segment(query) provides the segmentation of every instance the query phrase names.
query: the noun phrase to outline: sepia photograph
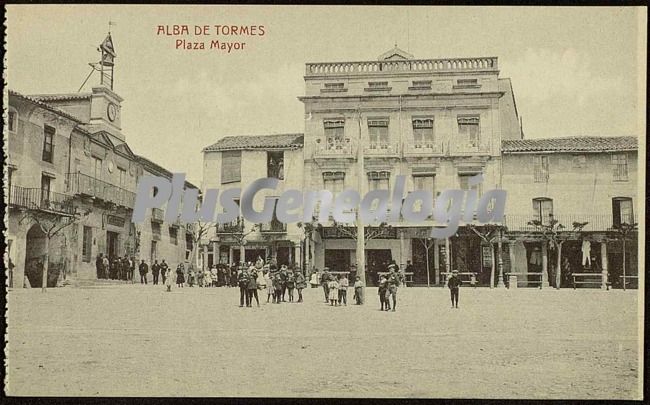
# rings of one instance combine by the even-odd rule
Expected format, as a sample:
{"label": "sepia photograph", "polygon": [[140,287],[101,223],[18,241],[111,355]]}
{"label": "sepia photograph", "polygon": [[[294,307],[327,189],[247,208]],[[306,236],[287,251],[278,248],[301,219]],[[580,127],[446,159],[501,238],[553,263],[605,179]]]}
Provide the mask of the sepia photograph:
{"label": "sepia photograph", "polygon": [[5,6],[3,114],[3,157],[5,313],[4,394],[9,397],[200,397],[643,400],[644,343],[647,7],[587,7],[191,5],[52,5],[14,4]]}

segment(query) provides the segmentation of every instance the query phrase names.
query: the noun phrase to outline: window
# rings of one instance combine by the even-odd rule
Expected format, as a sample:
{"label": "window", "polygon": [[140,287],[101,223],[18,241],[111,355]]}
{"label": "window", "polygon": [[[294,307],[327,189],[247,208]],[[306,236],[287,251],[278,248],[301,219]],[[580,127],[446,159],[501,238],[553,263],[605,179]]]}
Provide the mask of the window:
{"label": "window", "polygon": [[335,195],[340,192],[344,190],[344,186],[345,174],[344,172],[324,172],[323,175],[324,189],[331,192]]}
{"label": "window", "polygon": [[549,160],[548,156],[534,156],[534,182],[547,182],[549,178]]}
{"label": "window", "polygon": [[[435,200],[435,175],[431,174],[414,174],[413,177],[414,190],[423,190],[429,192],[432,196],[432,200]],[[421,206],[422,202],[418,201],[414,208],[416,211],[421,210]]]}
{"label": "window", "polygon": [[378,172],[376,171],[368,172],[369,188],[371,190],[385,190],[389,189],[390,183],[389,184],[390,173],[386,171],[382,171]]}
{"label": "window", "polygon": [[381,90],[388,89],[388,83],[387,81],[383,81],[381,82],[370,82],[368,83],[369,87],[368,89],[372,90],[381,89]]}
{"label": "window", "polygon": [[160,240],[161,238],[161,227],[160,223],[151,221],[151,224],[152,238],[156,240]]}
{"label": "window", "polygon": [[458,79],[457,82],[458,85],[476,85],[478,82],[478,80],[476,79]]}
{"label": "window", "polygon": [[127,172],[125,169],[121,168],[118,167],[119,177],[119,184],[121,188],[125,188],[126,184],[127,176]]}
{"label": "window", "polygon": [[48,162],[53,163],[53,149],[54,147],[53,142],[55,130],[52,126],[45,125],[44,130],[44,139],[42,155],[42,160]]}
{"label": "window", "polygon": [[460,137],[461,142],[471,147],[479,147],[479,136],[480,122],[479,117],[475,116],[468,116],[466,117],[458,117],[457,121],[458,123],[459,139]]}
{"label": "window", "polygon": [[628,181],[628,163],[626,154],[612,154],[613,173],[613,177],[614,181]]}
{"label": "window", "polygon": [[17,113],[14,111],[9,111],[8,114],[8,130],[12,132],[16,132],[17,117]]}
{"label": "window", "polygon": [[477,191],[479,198],[480,198],[482,190],[481,185],[481,183],[473,185],[470,187],[469,181],[471,177],[472,177],[477,175],[481,173],[476,172],[478,173],[459,173],[458,175],[459,181],[459,185],[461,190],[473,190]]}
{"label": "window", "polygon": [[613,217],[613,227],[619,227],[622,223],[631,224],[635,223],[634,219],[633,210],[633,203],[632,198],[626,197],[616,197],[612,199]]}
{"label": "window", "polygon": [[368,120],[369,143],[370,149],[384,149],[388,148],[388,120]]}
{"label": "window", "polygon": [[241,151],[224,151],[222,155],[221,182],[222,184],[241,181]]}
{"label": "window", "polygon": [[189,260],[191,253],[193,249],[194,242],[193,241],[193,235],[190,233],[186,233],[186,260]]}
{"label": "window", "polygon": [[284,180],[284,151],[275,151],[273,152],[267,152],[267,177],[276,178],[280,180]]}
{"label": "window", "polygon": [[432,81],[430,80],[421,80],[419,81],[412,81],[412,86],[408,89],[413,90],[429,90],[431,89]]}
{"label": "window", "polygon": [[344,120],[328,120],[324,122],[324,130],[327,150],[338,150],[343,149],[344,143]]}
{"label": "window", "polygon": [[536,198],[532,200],[533,204],[534,219],[540,221],[543,225],[548,225],[550,219],[553,215],[553,200],[549,198],[541,197],[543,198]]}
{"label": "window", "polygon": [[44,175],[42,175],[41,180],[41,204],[44,208],[45,207],[47,206],[50,199],[51,185],[51,177]]}
{"label": "window", "polygon": [[343,92],[347,91],[345,88],[344,83],[325,83],[323,89],[321,89],[321,92]]}
{"label": "window", "polygon": [[83,233],[82,256],[82,260],[85,262],[91,262],[92,244],[92,227],[84,226],[83,229]]}
{"label": "window", "polygon": [[432,118],[420,118],[412,120],[414,141],[415,148],[432,148],[434,143],[433,120]]}
{"label": "window", "polygon": [[169,231],[170,243],[175,244],[173,245],[178,245],[178,229],[175,227],[169,227]]}
{"label": "window", "polygon": [[94,178],[97,179],[101,179],[102,177],[102,160],[99,158],[93,156],[93,164]]}
{"label": "window", "polygon": [[582,168],[586,166],[586,155],[585,155],[579,154],[581,155],[573,155],[573,167],[576,168]]}

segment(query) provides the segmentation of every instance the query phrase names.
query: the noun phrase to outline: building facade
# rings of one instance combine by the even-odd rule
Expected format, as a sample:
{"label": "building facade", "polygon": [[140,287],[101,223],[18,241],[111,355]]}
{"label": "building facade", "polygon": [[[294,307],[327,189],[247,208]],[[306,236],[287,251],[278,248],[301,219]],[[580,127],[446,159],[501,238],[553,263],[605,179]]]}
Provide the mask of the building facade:
{"label": "building facade", "polygon": [[[120,116],[122,98],[112,90],[112,73],[109,81],[103,76],[100,85],[85,93],[24,95],[10,90],[6,134],[8,149],[7,175],[8,217],[8,253],[13,266],[10,281],[10,287],[38,286],[42,284],[40,276],[46,248],[46,235],[34,219],[45,218],[53,224],[72,223],[48,240],[49,270],[51,277],[47,284],[55,285],[63,280],[94,279],[98,276],[95,263],[97,256],[151,258],[148,242],[146,252],[141,250],[140,235],[149,235],[140,228],[148,224],[136,225],[131,221],[137,181],[141,176],[151,173],[151,167],[157,165],[133,153],[122,130]],[[185,230],[180,230],[178,242],[167,255],[181,261],[186,255]],[[109,34],[101,47],[115,51]],[[104,54],[100,63],[106,63],[105,69],[114,65]]]}
{"label": "building facade", "polygon": [[[279,135],[226,137],[203,149],[204,167],[202,189],[218,189],[222,192],[227,189],[245,188],[257,179],[269,177],[279,179],[279,184],[276,190],[263,190],[256,194],[253,204],[254,210],[261,211],[266,204],[272,204],[274,208],[278,198],[285,190],[303,189],[303,134],[280,134]],[[208,266],[219,263],[237,263],[241,261],[254,261],[259,257],[268,261],[273,258],[282,263],[301,263],[304,235],[303,229],[295,223],[283,224],[274,217],[270,223],[257,224],[251,223],[240,217],[231,223],[216,225],[206,236],[209,245],[204,250],[204,263]]]}

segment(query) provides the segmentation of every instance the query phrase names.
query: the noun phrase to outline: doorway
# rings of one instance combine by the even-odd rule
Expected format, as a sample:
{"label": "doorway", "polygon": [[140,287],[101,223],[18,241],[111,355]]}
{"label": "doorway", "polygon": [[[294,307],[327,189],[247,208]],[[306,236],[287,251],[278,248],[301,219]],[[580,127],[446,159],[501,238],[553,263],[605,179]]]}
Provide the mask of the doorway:
{"label": "doorway", "polygon": [[388,271],[388,266],[392,259],[392,254],[390,249],[373,249],[371,250],[366,250],[367,278],[367,282],[368,286],[377,286],[379,279],[378,272]]}
{"label": "doorway", "polygon": [[117,257],[119,252],[119,235],[117,232],[107,231],[107,253],[110,259]]}
{"label": "doorway", "polygon": [[325,249],[325,267],[327,267],[332,271],[349,271],[350,267],[350,250],[340,249]]}
{"label": "doorway", "polygon": [[25,275],[28,280],[31,287],[34,288],[42,287],[42,274],[44,263],[46,237],[39,225],[34,224],[27,233],[26,238],[25,269]]}

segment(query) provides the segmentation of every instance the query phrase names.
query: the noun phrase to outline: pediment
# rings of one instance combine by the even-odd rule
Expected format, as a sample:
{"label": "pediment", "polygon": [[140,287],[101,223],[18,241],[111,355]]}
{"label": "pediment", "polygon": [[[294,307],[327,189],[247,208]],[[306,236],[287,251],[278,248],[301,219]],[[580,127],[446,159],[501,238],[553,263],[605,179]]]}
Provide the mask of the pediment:
{"label": "pediment", "polygon": [[413,55],[395,46],[394,48],[386,52],[378,57],[378,60],[405,60],[414,59]]}

